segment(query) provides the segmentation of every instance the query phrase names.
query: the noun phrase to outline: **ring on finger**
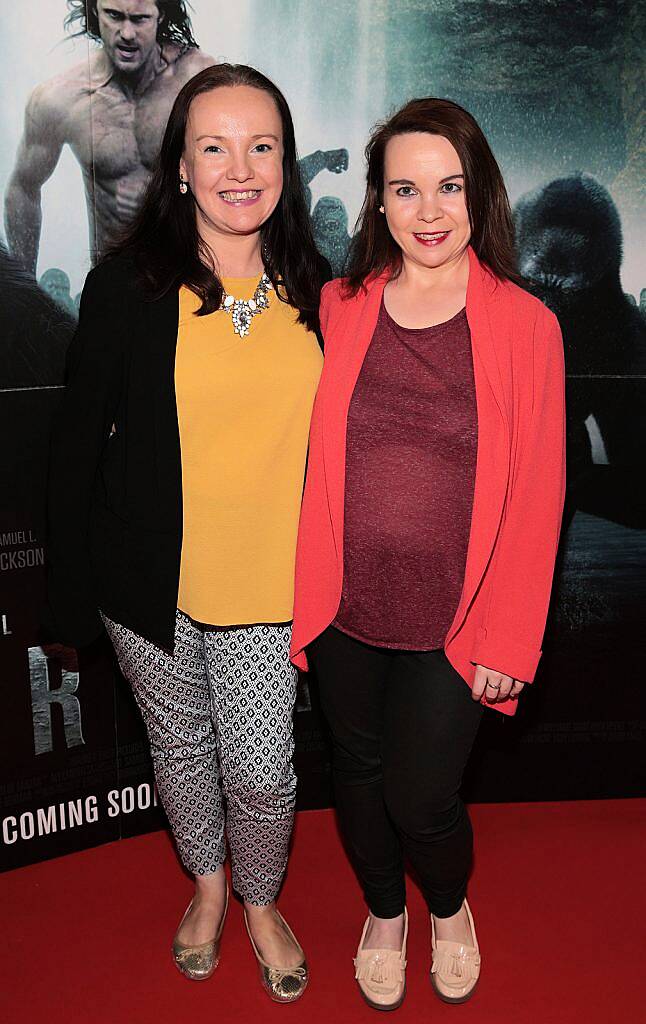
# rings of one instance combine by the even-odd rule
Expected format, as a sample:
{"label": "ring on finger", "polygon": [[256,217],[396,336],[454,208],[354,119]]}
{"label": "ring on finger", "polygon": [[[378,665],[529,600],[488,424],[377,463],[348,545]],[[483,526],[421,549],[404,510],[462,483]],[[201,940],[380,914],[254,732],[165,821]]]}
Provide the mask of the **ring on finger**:
{"label": "ring on finger", "polygon": [[487,686],[497,691],[500,690],[502,684],[500,684],[496,685],[488,681]]}

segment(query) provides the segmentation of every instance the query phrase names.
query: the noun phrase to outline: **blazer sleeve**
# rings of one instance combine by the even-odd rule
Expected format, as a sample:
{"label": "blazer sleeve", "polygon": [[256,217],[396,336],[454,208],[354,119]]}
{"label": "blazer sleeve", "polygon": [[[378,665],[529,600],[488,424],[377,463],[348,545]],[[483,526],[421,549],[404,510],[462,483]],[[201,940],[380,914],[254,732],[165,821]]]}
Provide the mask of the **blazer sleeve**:
{"label": "blazer sleeve", "polygon": [[533,347],[522,377],[530,383],[519,396],[510,485],[505,512],[494,556],[491,598],[484,627],[480,629],[471,661],[525,682],[533,681],[539,660],[550,596],[562,516],[565,488],[565,390],[563,344],[558,320],[544,308],[534,331]]}
{"label": "blazer sleeve", "polygon": [[329,319],[330,306],[332,297],[332,281],[328,281],[324,285],[321,291],[320,300],[319,316],[322,335],[324,339]]}
{"label": "blazer sleeve", "polygon": [[41,619],[45,638],[80,648],[94,640],[103,632],[93,587],[89,551],[90,513],[97,469],[119,405],[122,376],[122,335],[118,321],[122,316],[123,291],[115,287],[102,267],[89,272],[82,292],[78,326],[69,348],[66,363],[66,388],[55,420],[51,438],[47,499],[47,602]]}

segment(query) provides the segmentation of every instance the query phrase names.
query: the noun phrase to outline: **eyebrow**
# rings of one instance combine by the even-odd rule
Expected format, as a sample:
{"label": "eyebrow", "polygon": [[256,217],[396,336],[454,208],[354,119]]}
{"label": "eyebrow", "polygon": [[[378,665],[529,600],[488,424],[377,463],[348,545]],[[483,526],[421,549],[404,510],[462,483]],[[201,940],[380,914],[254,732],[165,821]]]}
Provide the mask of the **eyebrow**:
{"label": "eyebrow", "polygon": [[[414,186],[415,182],[409,179],[393,179],[387,184],[392,185],[407,185]],[[460,178],[464,179],[464,174],[460,173],[456,173],[445,177],[440,180],[440,185],[453,179]]]}
{"label": "eyebrow", "polygon": [[[272,133],[266,132],[268,133],[262,133],[251,136],[251,140],[254,141],[263,138],[270,138],[279,143],[278,137]],[[224,141],[229,137],[206,133],[198,137],[196,141],[201,141],[202,139],[209,138],[219,141]]]}

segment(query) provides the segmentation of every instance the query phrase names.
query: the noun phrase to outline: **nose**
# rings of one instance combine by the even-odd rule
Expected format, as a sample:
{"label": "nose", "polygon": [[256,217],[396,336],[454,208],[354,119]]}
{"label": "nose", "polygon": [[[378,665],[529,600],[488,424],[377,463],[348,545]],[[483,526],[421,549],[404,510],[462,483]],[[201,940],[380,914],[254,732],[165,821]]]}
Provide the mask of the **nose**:
{"label": "nose", "polygon": [[119,28],[119,35],[124,42],[132,42],[136,37],[136,31],[134,26],[128,19],[124,19]]}
{"label": "nose", "polygon": [[249,155],[245,146],[232,148],[230,160],[227,168],[226,175],[227,179],[241,183],[246,182],[255,175],[249,163]]}
{"label": "nose", "polygon": [[442,215],[441,197],[435,193],[422,196],[419,212],[419,219],[426,223],[430,223]]}

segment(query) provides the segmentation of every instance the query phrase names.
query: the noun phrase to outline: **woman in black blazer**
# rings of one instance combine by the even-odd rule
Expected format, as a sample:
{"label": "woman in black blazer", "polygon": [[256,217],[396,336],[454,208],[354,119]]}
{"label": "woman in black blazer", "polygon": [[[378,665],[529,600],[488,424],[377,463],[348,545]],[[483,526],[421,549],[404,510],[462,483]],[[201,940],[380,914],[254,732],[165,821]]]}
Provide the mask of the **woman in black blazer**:
{"label": "woman in black blazer", "polygon": [[[181,90],[171,113],[158,163],[138,217],[120,246],[88,275],[81,302],[79,326],[68,355],[68,386],[53,435],[50,468],[48,630],[53,640],[79,648],[94,641],[106,627],[123,672],[131,684],[149,732],[158,788],[184,865],[196,878],[195,894],[173,941],[174,963],[187,978],[206,979],[216,967],[229,892],[223,869],[225,824],[232,853],[233,884],[244,900],[247,926],[265,989],[275,1001],[289,1002],[301,996],[308,979],[304,953],[274,903],[285,869],[295,801],[291,724],[296,678],[288,656],[293,596],[293,561],[311,408],[321,366],[317,312],[325,265],[316,252],[298,169],[291,114],[280,91],[260,73],[244,66],[218,65],[201,72]],[[259,490],[265,472],[272,485]],[[221,789],[227,796],[226,823]]]}

